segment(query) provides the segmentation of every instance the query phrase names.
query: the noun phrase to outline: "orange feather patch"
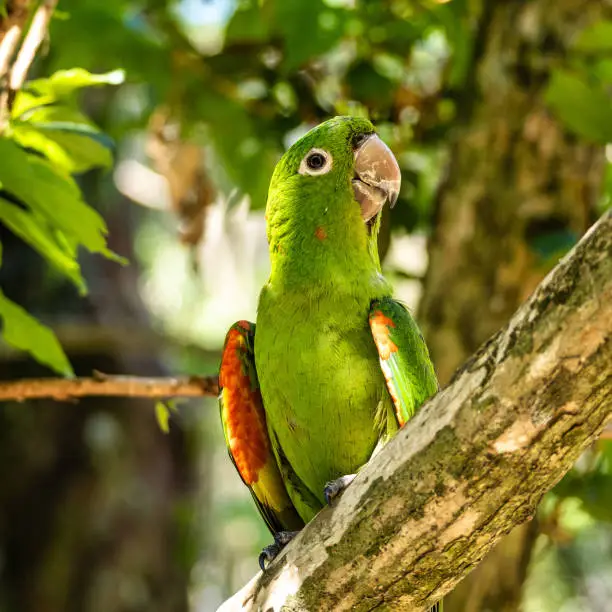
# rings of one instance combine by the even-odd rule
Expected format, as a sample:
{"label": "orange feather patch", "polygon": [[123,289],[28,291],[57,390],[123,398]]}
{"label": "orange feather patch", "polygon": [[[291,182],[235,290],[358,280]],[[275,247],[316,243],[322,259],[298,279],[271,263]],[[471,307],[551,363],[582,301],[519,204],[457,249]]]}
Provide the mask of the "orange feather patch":
{"label": "orange feather patch", "polygon": [[397,420],[400,428],[406,423],[401,413],[399,395],[396,388],[388,361],[392,354],[398,352],[398,346],[390,339],[390,328],[395,328],[396,326],[393,320],[385,315],[382,311],[377,310],[370,314],[369,322],[372,334],[379,354],[381,367],[386,383],[387,387],[393,403]]}
{"label": "orange feather patch", "polygon": [[222,388],[224,412],[223,417],[226,423],[229,448],[241,477],[248,486],[258,481],[260,471],[271,458],[271,454],[265,416],[260,393],[253,378],[254,373],[249,371],[244,361],[248,350],[247,341],[242,332],[250,330],[249,322],[241,321],[228,332],[222,359],[219,381]]}
{"label": "orange feather patch", "polygon": [[378,349],[380,358],[386,361],[394,353],[398,351],[398,347],[390,338],[390,333],[389,328],[396,328],[395,324],[392,319],[387,317],[382,311],[378,310],[370,315],[370,325],[373,336]]}

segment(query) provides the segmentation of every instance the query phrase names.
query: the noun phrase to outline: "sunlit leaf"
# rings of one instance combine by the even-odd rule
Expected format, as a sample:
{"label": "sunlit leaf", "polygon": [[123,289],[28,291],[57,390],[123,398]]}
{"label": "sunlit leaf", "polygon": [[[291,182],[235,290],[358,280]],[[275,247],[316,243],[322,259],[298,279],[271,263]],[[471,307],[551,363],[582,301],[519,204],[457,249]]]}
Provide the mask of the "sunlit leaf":
{"label": "sunlit leaf", "polygon": [[170,416],[170,412],[168,408],[164,402],[158,401],[155,405],[155,414],[157,422],[159,427],[163,433],[168,434],[170,430],[169,424]]}
{"label": "sunlit leaf", "polygon": [[77,90],[85,87],[105,85],[119,85],[125,80],[125,74],[123,70],[115,70],[101,74],[94,74],[82,68],[74,68],[69,70],[62,70],[55,73],[48,78],[30,81],[26,84],[28,89],[35,92],[40,95],[52,97],[55,100],[63,98],[73,93]]}
{"label": "sunlit leaf", "polygon": [[62,105],[50,105],[30,109],[12,122],[11,136],[24,147],[38,151],[56,165],[64,169],[69,173],[81,173],[95,167],[110,167],[113,162],[114,141],[99,130],[88,118],[75,108]]}
{"label": "sunlit leaf", "polygon": [[25,113],[36,108],[44,108],[44,105],[53,103],[52,95],[44,97],[32,92],[22,89],[16,93],[14,101],[11,110],[11,117],[14,119],[21,117]]}
{"label": "sunlit leaf", "polygon": [[11,301],[0,291],[0,317],[3,322],[3,336],[6,342],[18,349],[29,352],[37,361],[49,367],[61,375],[70,376],[74,375],[72,368],[58,340],[53,332],[28,313],[20,306]]}
{"label": "sunlit leaf", "polygon": [[83,201],[80,191],[74,180],[58,171],[48,161],[26,153],[14,143],[4,138],[0,138],[0,159],[4,160],[0,166],[0,183],[3,188],[47,219],[49,223],[76,240],[89,251],[102,254],[110,259],[124,261],[107,248],[105,236],[107,232],[106,226],[101,216]]}
{"label": "sunlit leaf", "polygon": [[12,136],[21,146],[40,152],[55,165],[60,167],[70,174],[84,172],[96,167],[108,168],[112,166],[113,160],[112,149],[108,144],[113,144],[104,135],[88,127],[75,124],[35,124],[23,123],[13,127]]}
{"label": "sunlit leaf", "polygon": [[155,407],[155,414],[158,425],[163,433],[168,434],[170,430],[170,419],[172,413],[178,414],[178,409],[175,402],[171,400],[165,402],[161,401],[156,402]]}

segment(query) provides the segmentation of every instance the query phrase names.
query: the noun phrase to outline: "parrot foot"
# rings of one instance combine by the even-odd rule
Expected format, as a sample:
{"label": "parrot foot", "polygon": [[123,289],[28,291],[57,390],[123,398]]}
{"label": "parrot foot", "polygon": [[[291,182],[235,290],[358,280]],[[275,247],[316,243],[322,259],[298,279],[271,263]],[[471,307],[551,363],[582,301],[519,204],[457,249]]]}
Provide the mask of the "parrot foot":
{"label": "parrot foot", "polygon": [[274,543],[265,547],[259,556],[259,565],[261,570],[265,572],[267,568],[278,555],[281,551],[300,531],[281,531],[274,534]]}
{"label": "parrot foot", "polygon": [[351,483],[355,478],[357,474],[348,474],[327,483],[324,488],[324,496],[327,504],[331,506],[332,501],[342,493]]}

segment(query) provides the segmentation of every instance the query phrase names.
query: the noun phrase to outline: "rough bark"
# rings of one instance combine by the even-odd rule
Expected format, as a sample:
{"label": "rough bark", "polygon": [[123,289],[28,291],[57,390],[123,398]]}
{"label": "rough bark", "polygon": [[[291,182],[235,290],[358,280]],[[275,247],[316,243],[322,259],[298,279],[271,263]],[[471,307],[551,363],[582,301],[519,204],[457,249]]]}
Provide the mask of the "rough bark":
{"label": "rough bark", "polygon": [[[527,2],[489,0],[482,3],[475,33],[475,55],[469,80],[458,100],[459,123],[452,136],[450,163],[447,176],[438,194],[434,233],[429,246],[429,262],[419,318],[441,382],[446,383],[454,371],[490,335],[505,323],[551,267],[536,245],[556,236],[581,236],[590,224],[600,193],[605,162],[603,148],[587,143],[569,132],[551,114],[544,104],[543,95],[552,70],[567,61],[575,35],[594,21],[612,16],[612,3],[599,0],[535,0]],[[521,589],[537,529],[522,527],[447,599],[446,612],[514,611],[520,603]]]}
{"label": "rough bark", "polygon": [[449,386],[432,399],[362,471],[333,508],[322,511],[287,548],[265,575],[259,575],[219,609],[225,612],[236,610],[281,610],[289,611],[393,609],[423,611],[455,586],[511,528],[531,518],[542,495],[556,483],[604,427],[612,412],[612,213],[608,213],[598,223],[545,280],[505,328],[496,334],[461,368]]}

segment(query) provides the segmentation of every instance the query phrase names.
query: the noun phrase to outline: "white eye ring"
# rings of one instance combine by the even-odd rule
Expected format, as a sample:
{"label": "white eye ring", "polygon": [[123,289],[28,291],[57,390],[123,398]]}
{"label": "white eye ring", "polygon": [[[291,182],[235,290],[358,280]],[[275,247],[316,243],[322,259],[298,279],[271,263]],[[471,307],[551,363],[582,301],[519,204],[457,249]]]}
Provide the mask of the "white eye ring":
{"label": "white eye ring", "polygon": [[317,148],[312,148],[301,161],[298,171],[299,174],[316,176],[326,174],[332,169],[332,157],[327,151]]}

